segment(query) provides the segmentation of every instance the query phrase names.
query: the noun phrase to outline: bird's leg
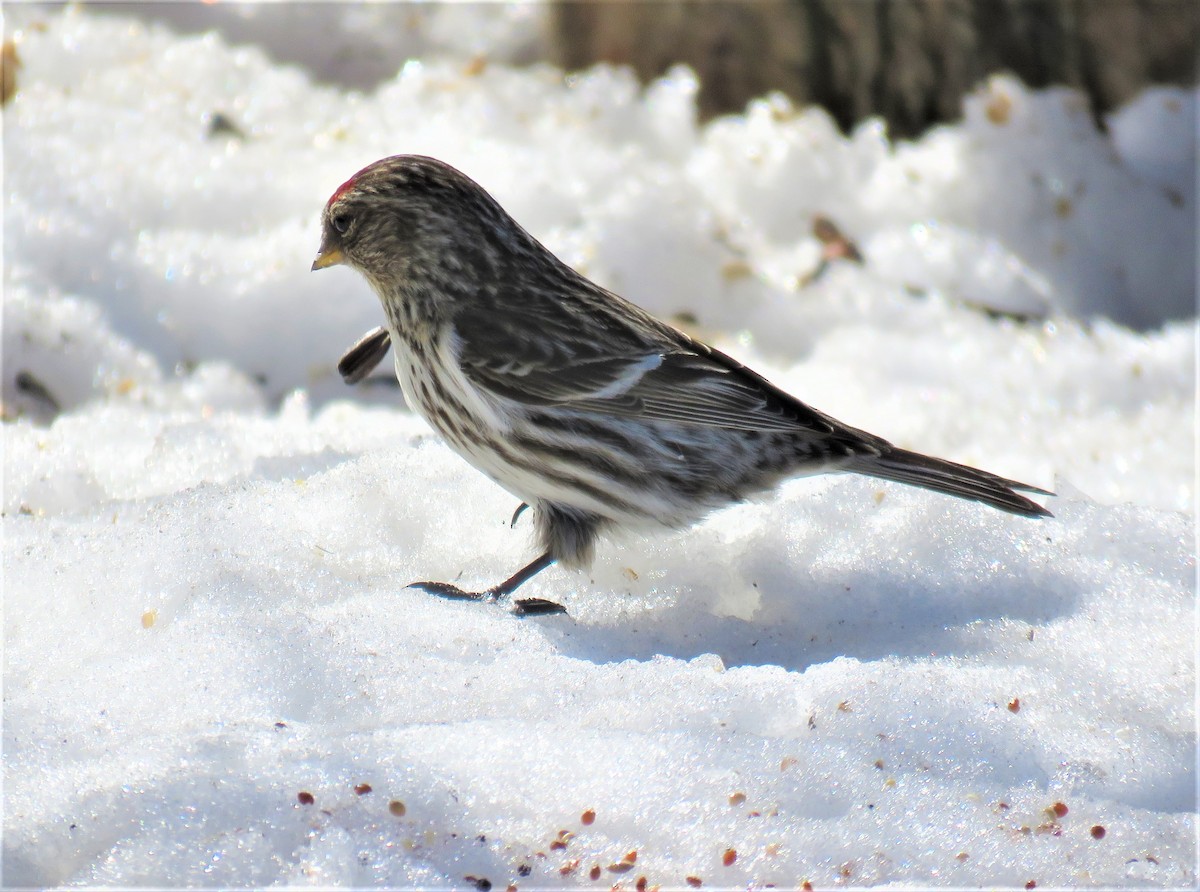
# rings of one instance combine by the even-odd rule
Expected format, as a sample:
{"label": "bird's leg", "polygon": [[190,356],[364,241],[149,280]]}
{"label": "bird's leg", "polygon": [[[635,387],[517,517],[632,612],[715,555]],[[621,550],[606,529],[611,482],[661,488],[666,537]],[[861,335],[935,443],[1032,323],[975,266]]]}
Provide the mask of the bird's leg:
{"label": "bird's leg", "polygon": [[[435,582],[420,582],[409,584],[408,588],[418,588],[438,596],[451,599],[487,602],[494,602],[509,595],[525,582],[554,563],[556,559],[548,552],[543,554],[504,581],[482,592],[467,592],[449,583]],[[565,608],[556,603],[538,598],[530,599],[514,599],[512,611],[517,616],[549,615],[566,612]]]}
{"label": "bird's leg", "polygon": [[521,515],[530,506],[525,502],[521,502],[513,513],[510,522],[510,529],[514,528],[517,521]]}

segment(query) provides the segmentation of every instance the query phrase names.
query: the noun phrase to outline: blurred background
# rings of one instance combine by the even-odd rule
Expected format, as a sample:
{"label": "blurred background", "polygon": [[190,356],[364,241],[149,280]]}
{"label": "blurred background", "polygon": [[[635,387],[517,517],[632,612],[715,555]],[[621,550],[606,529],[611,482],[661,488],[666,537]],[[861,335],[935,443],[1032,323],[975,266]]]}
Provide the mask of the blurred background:
{"label": "blurred background", "polygon": [[[316,403],[369,392],[392,402],[387,363],[358,391],[349,391],[335,369],[338,355],[378,321],[378,304],[359,278],[309,274],[321,202],[349,171],[397,150],[434,154],[470,172],[552,251],[593,279],[703,337],[729,336],[783,364],[811,355],[832,333],[856,327],[936,331],[927,297],[1053,333],[1056,319],[1111,322],[1148,334],[1196,314],[1196,86],[1200,7],[1194,0],[747,0],[741,2],[311,3],[310,2],[6,3],[4,6],[4,333],[0,415],[48,418],[97,394],[126,394],[136,382],[179,381],[215,361],[226,362],[247,401],[277,400],[302,387]],[[271,333],[288,318],[287,349]]]}
{"label": "blurred background", "polygon": [[618,2],[558,3],[552,8],[552,48],[558,62],[569,69],[601,59],[631,64],[643,78],[656,75],[676,60],[692,65],[701,75],[700,110],[705,116],[740,110],[749,99],[770,90],[781,90],[799,103],[823,105],[845,130],[871,114],[885,117],[893,136],[911,136],[960,114],[962,96],[993,72],[1010,71],[1032,87],[1067,85],[1081,89],[1090,97],[1094,118],[1130,99],[1149,83],[1191,84],[1195,81],[1200,5],[1186,0],[752,0],[748,2]]}
{"label": "blurred background", "polygon": [[[748,100],[779,89],[797,103],[822,105],[845,131],[868,116],[883,116],[893,137],[914,137],[932,125],[961,117],[962,97],[992,73],[1011,72],[1032,88],[1064,84],[1087,95],[1095,122],[1151,84],[1195,84],[1200,30],[1200,4],[1190,0],[714,0],[586,0],[554,3],[361,4],[362,30],[344,30],[345,5],[334,3],[105,3],[99,9],[162,21],[181,31],[219,30],[230,42],[249,41],[265,47],[275,59],[302,66],[324,81],[365,90],[392,77],[407,55],[442,51],[486,54],[490,60],[526,65],[544,60],[572,72],[603,62],[632,66],[644,83],[682,62],[699,74],[701,119],[742,111]],[[298,17],[329,39],[321,44],[294,39]]]}

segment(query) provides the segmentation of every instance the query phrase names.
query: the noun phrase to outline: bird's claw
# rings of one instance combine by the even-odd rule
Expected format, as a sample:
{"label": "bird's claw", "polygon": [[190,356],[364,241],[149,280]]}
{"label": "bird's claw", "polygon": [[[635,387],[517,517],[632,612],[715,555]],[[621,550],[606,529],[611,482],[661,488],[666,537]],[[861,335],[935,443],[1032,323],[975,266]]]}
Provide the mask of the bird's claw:
{"label": "bird's claw", "polygon": [[442,582],[431,582],[427,581],[408,584],[407,588],[420,589],[437,596],[455,600],[490,601],[496,600],[496,596],[491,591],[479,592],[467,592],[451,584]]}
{"label": "bird's claw", "polygon": [[528,599],[513,599],[511,612],[516,616],[523,617],[533,616],[562,615],[567,615],[566,608],[558,603],[539,598],[530,598]]}
{"label": "bird's claw", "polygon": [[[415,582],[406,588],[416,588],[437,596],[453,600],[462,600],[486,603],[497,603],[504,595],[495,589],[489,589],[482,592],[467,592],[449,583],[439,582]],[[510,611],[514,616],[522,617],[566,614],[566,609],[561,605],[541,598],[512,599]]]}
{"label": "bird's claw", "polygon": [[514,511],[510,521],[510,529],[514,528],[519,518],[524,511],[530,507],[526,502],[521,502]]}

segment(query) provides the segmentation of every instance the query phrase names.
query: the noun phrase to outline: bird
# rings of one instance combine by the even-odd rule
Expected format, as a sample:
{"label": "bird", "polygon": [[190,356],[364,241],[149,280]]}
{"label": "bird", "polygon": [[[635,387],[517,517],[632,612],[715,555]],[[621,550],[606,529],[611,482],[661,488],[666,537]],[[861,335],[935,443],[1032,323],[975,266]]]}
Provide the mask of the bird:
{"label": "bird", "polygon": [[767,492],[787,478],[833,472],[859,474],[955,496],[1028,518],[1049,517],[1051,512],[1020,492],[1048,496],[1052,492],[967,466],[907,450],[816,410],[733,358],[670,325],[570,268],[526,231],[485,189],[459,170],[433,157],[405,154],[383,158],[358,171],[332,193],[321,212],[321,240],[313,271],[343,264],[363,275],[381,302],[385,321],[348,351],[339,367],[348,381],[362,379],[393,346],[396,375],[407,402],[469,463],[521,500],[513,521],[527,507],[533,511],[539,555],[508,578],[479,592],[443,582],[414,582],[411,586],[445,598],[503,603],[518,617],[566,612],[560,604],[543,598],[512,598],[519,586],[555,563],[574,570],[590,566],[598,538],[619,531],[688,527],[721,508]]}

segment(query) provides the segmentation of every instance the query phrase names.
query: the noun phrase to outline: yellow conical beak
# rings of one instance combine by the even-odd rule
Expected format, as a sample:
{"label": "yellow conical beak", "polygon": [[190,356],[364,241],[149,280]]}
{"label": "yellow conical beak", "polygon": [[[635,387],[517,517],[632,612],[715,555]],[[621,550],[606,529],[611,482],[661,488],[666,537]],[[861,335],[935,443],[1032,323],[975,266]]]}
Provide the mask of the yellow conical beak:
{"label": "yellow conical beak", "polygon": [[312,265],[311,270],[314,271],[343,263],[345,258],[340,248],[332,248],[320,251]]}

